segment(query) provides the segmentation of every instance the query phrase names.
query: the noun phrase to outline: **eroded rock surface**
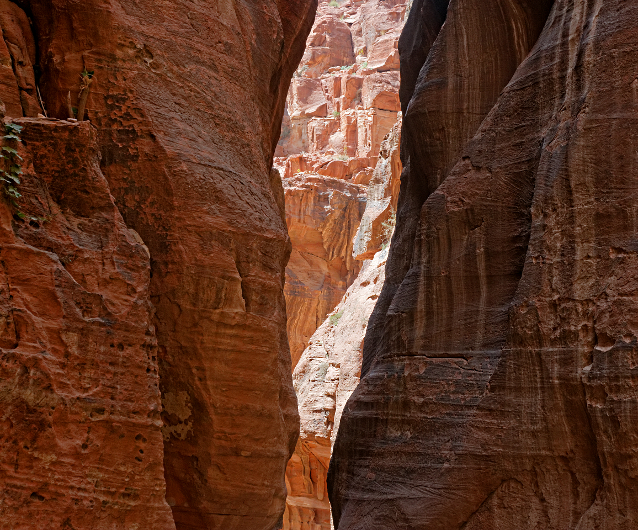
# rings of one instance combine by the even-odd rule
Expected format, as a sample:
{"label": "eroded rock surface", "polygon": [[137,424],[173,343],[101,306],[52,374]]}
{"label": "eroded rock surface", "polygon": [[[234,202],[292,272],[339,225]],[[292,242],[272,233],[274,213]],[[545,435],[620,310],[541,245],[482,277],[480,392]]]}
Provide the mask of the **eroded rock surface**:
{"label": "eroded rock surface", "polygon": [[[63,396],[50,389],[57,414],[72,415],[60,428],[45,412],[27,411],[20,414],[40,414],[44,431],[67,429],[58,436],[63,448],[32,446],[21,433],[14,439],[55,463],[33,473],[48,473],[50,490],[35,484],[32,490],[19,492],[32,500],[13,512],[8,526],[26,524],[37,506],[54,505],[69,521],[53,519],[42,527],[109,529],[117,527],[275,529],[284,509],[284,470],[297,438],[298,420],[287,340],[283,281],[290,248],[284,217],[282,180],[271,169],[290,79],[302,56],[316,8],[316,1],[209,2],[137,0],[124,2],[52,0],[19,1],[31,17],[35,39],[15,40],[9,29],[25,24],[24,13],[9,22],[16,4],[0,3],[0,24],[14,65],[16,89],[10,88],[8,71],[0,71],[0,99],[6,100],[8,115],[30,114],[23,101],[33,87],[18,67],[35,59],[39,67],[39,86],[50,117],[68,118],[67,94],[77,107],[81,72],[95,72],[85,116],[97,130],[95,149],[102,157],[93,169],[103,175],[102,201],[110,201],[112,222],[91,232],[92,201],[77,201],[82,212],[56,253],[66,259],[77,247],[92,246],[79,279],[65,287],[64,270],[52,257],[33,282],[41,281],[42,293],[53,292],[48,306],[57,320],[43,321],[63,334],[68,317],[69,339],[43,337],[40,347],[76,371],[65,376],[61,368],[50,377],[53,388],[69,379],[79,388]],[[6,367],[7,379],[36,389],[26,397],[41,407],[39,385],[48,385],[44,377],[24,370],[17,364]],[[5,461],[19,473],[42,464],[7,452]],[[98,495],[53,489],[55,482],[109,492]],[[68,316],[56,307],[71,301],[86,313]],[[157,396],[155,366],[157,358],[163,410],[161,432]],[[138,469],[138,484],[118,489],[130,470]],[[114,404],[101,405],[112,396],[110,385],[120,385]],[[11,402],[19,397],[14,384],[4,396]],[[45,363],[30,352],[29,367]],[[5,211],[5,232],[11,237],[10,220]],[[84,399],[65,408],[59,402],[76,399]],[[84,189],[88,177],[79,176],[78,189]],[[143,448],[135,438],[138,432],[149,446]],[[134,440],[119,444],[119,433]],[[73,194],[62,188],[60,201]],[[90,521],[83,510],[95,509]],[[5,346],[17,356],[10,340]],[[114,263],[112,272],[103,262]]]}
{"label": "eroded rock surface", "polygon": [[328,487],[338,530],[437,529],[628,529],[638,525],[638,401],[636,273],[637,249],[633,193],[637,163],[635,142],[637,66],[635,36],[638,5],[621,1],[557,0],[553,2],[451,0],[444,25],[426,57],[419,43],[433,33],[427,13],[438,12],[443,2],[415,1],[401,42],[402,64],[412,71],[402,78],[416,82],[401,93],[405,110],[402,181],[396,229],[386,267],[386,283],[369,324],[364,349],[361,383],[345,407],[331,463]]}
{"label": "eroded rock surface", "polygon": [[148,526],[165,529],[175,528],[165,496],[157,349],[149,297],[150,275],[149,256],[132,231],[127,228],[109,192],[107,181],[100,170],[97,131],[88,123],[22,119],[14,122],[25,127],[20,135],[27,147],[19,149],[23,170],[19,211],[30,217],[23,221],[13,217],[16,208],[3,202],[0,208],[0,260],[1,266],[0,367],[0,528],[16,530],[39,528],[124,528]]}
{"label": "eroded rock surface", "polygon": [[361,264],[353,257],[353,241],[365,208],[365,187],[342,180],[316,175],[301,174],[285,180],[286,218],[293,249],[287,269],[286,288],[289,338],[291,345],[293,367],[297,363],[300,354],[308,340],[325,318],[339,302],[347,289],[356,278]]}

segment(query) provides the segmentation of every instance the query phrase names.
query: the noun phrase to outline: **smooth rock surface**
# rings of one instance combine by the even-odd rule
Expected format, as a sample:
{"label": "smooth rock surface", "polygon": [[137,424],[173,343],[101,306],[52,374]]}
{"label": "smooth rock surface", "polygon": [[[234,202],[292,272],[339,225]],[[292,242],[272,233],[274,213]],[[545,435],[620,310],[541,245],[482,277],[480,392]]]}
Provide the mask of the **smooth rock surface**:
{"label": "smooth rock surface", "polygon": [[329,177],[302,174],[285,180],[286,219],[293,249],[287,269],[285,290],[287,299],[288,330],[293,366],[297,363],[311,336],[341,299],[358,274],[361,265],[353,256],[353,241],[365,209],[365,187]]}
{"label": "smooth rock surface", "polygon": [[622,1],[558,0],[553,2],[451,0],[446,21],[422,66],[411,51],[430,29],[420,17],[438,7],[436,1],[415,1],[402,43],[402,65],[411,65],[417,88],[401,93],[405,114],[402,157],[405,164],[395,232],[386,268],[386,283],[366,333],[361,383],[344,409],[328,479],[335,525],[340,530],[422,529],[437,530],[529,529],[628,530],[638,525],[638,401],[636,271],[638,256],[633,191],[636,186],[636,83],[638,5]]}

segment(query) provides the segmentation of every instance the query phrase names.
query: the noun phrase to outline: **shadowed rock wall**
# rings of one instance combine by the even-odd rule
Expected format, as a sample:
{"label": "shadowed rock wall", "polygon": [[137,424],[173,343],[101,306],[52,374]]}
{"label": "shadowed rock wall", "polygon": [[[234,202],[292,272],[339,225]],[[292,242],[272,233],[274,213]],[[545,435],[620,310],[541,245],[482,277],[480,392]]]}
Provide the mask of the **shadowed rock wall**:
{"label": "shadowed rock wall", "polygon": [[[451,0],[445,23],[421,68],[409,43],[416,42],[423,23],[414,18],[401,39],[402,64],[419,69],[414,93],[404,92],[403,174],[395,234],[386,268],[386,283],[369,326],[364,349],[363,379],[345,408],[331,463],[328,487],[338,530],[417,529],[631,529],[638,523],[637,498],[638,400],[636,274],[635,176],[636,80],[638,69],[635,39],[638,6],[621,1],[561,0],[550,2]],[[433,1],[414,2],[412,19],[436,6]]]}

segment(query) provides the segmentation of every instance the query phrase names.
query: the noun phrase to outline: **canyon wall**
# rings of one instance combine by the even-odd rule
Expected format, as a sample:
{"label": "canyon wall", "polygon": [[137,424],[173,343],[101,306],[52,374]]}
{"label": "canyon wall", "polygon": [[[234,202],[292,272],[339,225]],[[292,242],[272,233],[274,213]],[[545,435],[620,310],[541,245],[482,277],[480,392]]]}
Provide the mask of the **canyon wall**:
{"label": "canyon wall", "polygon": [[280,140],[276,153],[275,163],[284,175],[286,218],[293,249],[286,273],[288,328],[301,423],[301,435],[285,474],[288,494],[284,523],[285,530],[330,530],[331,520],[326,484],[331,447],[345,401],[358,383],[366,324],[383,285],[384,267],[396,213],[401,165],[399,158],[400,124],[398,42],[407,9],[406,2],[366,1],[320,2],[316,21],[307,42],[307,49],[292,82]]}
{"label": "canyon wall", "polygon": [[364,346],[361,382],[344,408],[327,481],[336,527],[340,530],[423,529],[436,530],[521,529],[628,530],[638,526],[638,365],[636,200],[638,47],[635,39],[638,5],[620,0],[563,0],[532,2],[520,0],[415,0],[400,43],[404,121],[402,156],[404,165],[395,232],[386,266],[386,282],[368,326]]}
{"label": "canyon wall", "polygon": [[343,297],[361,269],[361,259],[355,259],[353,244],[365,207],[366,192],[374,171],[383,139],[395,124],[400,107],[399,96],[399,67],[397,46],[406,11],[406,2],[377,0],[328,2],[323,0],[319,5],[316,21],[309,37],[303,58],[293,78],[288,96],[281,137],[276,152],[275,164],[283,175],[286,200],[286,217],[293,248],[290,262],[286,270],[286,298],[288,314],[288,329],[293,367],[295,366],[313,334]]}
{"label": "canyon wall", "polygon": [[[172,528],[279,529],[285,502],[284,470],[299,431],[287,338],[283,281],[291,246],[285,224],[283,191],[279,174],[271,169],[290,79],[302,56],[317,2],[258,1],[250,4],[227,1],[199,5],[188,1],[22,0],[17,4],[0,1],[0,17],[6,49],[1,45],[0,94],[9,117],[32,116],[14,121],[23,127],[21,197],[0,204],[2,240],[2,384],[0,392],[1,460],[0,528]],[[69,106],[80,107],[78,95],[82,72],[93,74],[84,124],[69,120]],[[36,79],[44,104],[40,107]]]}

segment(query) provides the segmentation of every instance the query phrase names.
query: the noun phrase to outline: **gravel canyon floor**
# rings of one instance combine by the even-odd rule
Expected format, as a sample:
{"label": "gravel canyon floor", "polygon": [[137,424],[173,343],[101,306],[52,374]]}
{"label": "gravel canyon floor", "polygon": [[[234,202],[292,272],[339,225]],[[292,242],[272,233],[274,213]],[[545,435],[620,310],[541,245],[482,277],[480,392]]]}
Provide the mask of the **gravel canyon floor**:
{"label": "gravel canyon floor", "polygon": [[637,530],[638,516],[638,2],[620,0],[0,0],[0,390],[0,530]]}

